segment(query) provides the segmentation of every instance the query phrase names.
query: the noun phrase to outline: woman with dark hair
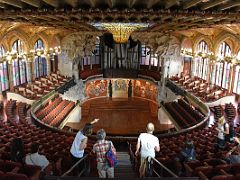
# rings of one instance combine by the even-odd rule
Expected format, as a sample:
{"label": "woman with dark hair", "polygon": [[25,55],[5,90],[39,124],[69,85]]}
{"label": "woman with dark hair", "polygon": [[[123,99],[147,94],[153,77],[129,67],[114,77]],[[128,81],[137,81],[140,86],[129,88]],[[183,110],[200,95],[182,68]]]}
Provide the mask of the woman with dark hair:
{"label": "woman with dark hair", "polygon": [[12,140],[11,145],[11,160],[15,162],[24,163],[24,159],[25,155],[24,151],[23,142],[21,138],[16,138]]}
{"label": "woman with dark hair", "polygon": [[[74,164],[78,162],[79,160],[83,158],[84,154],[84,150],[87,146],[88,136],[92,134],[93,124],[97,122],[98,122],[99,119],[95,119],[90,123],[85,124],[84,128],[77,133],[72,144],[70,151],[73,163]],[[78,175],[80,171],[84,169],[85,167],[85,163],[79,163],[78,168],[75,168],[74,171],[74,175]]]}

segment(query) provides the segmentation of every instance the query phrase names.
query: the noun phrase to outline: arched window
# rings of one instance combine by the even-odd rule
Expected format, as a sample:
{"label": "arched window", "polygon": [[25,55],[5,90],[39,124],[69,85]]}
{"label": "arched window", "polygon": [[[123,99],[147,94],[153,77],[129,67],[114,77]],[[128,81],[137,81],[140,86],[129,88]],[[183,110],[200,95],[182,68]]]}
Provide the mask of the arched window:
{"label": "arched window", "polygon": [[208,63],[209,65],[209,59],[203,55],[207,55],[208,52],[209,54],[209,49],[207,43],[204,41],[200,41],[197,47],[197,51],[198,55],[200,52],[202,55],[203,56],[199,56],[196,60],[195,67],[196,72],[196,76],[197,76],[203,79],[207,80],[208,76],[209,67]]}
{"label": "arched window", "polygon": [[[47,62],[45,57],[39,56],[35,56],[34,61],[34,72],[35,78],[41,77],[42,76],[46,76],[47,74]],[[35,52],[37,50],[45,49],[44,48],[44,44],[42,40],[40,39],[38,39],[35,44],[34,47]]]}
{"label": "arched window", "polygon": [[5,50],[3,46],[1,46],[0,53],[0,57],[3,57],[5,54]]}
{"label": "arched window", "polygon": [[[231,65],[232,64],[225,61],[223,62],[218,62],[216,68],[216,73],[217,71],[216,78],[216,85],[220,86],[226,89],[228,89],[230,80],[231,78]],[[217,57],[221,59],[221,60],[225,60],[226,57],[231,57],[231,55],[232,55],[230,46],[225,42],[222,42],[219,47]]]}
{"label": "arched window", "polygon": [[[19,85],[27,82],[27,71],[26,64],[25,60],[21,57],[18,56],[18,58],[12,60],[12,66],[13,78],[13,82],[14,86],[18,86]],[[22,41],[18,39],[18,40],[15,41],[12,46],[12,52],[17,53],[19,55],[23,54],[24,50]]]}
{"label": "arched window", "polygon": [[[234,78],[233,91],[235,93],[240,94],[240,66],[238,65],[236,65],[234,74]],[[240,62],[240,50],[237,55],[237,61]]]}
{"label": "arched window", "polygon": [[[8,65],[6,61],[5,61],[1,63],[0,64],[0,77],[1,87],[0,85],[1,91],[4,91],[8,89],[9,88],[8,73]],[[0,57],[3,57],[5,54],[5,50],[3,46],[1,46],[0,51]]]}

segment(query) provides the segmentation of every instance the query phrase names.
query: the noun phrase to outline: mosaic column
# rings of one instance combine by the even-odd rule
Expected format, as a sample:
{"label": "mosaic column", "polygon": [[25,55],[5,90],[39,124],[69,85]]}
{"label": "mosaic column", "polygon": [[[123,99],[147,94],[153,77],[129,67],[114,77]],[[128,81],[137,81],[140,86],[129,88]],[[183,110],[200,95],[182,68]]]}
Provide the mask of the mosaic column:
{"label": "mosaic column", "polygon": [[30,61],[27,61],[27,79],[28,83],[30,83],[31,85],[32,81],[32,63],[34,62]]}
{"label": "mosaic column", "polygon": [[8,68],[9,82],[9,87],[10,91],[13,91],[14,89],[13,79],[13,75],[12,62],[9,62],[8,60]]}
{"label": "mosaic column", "polygon": [[50,56],[48,56],[46,57],[47,65],[47,76],[49,76],[51,72],[51,61]]}

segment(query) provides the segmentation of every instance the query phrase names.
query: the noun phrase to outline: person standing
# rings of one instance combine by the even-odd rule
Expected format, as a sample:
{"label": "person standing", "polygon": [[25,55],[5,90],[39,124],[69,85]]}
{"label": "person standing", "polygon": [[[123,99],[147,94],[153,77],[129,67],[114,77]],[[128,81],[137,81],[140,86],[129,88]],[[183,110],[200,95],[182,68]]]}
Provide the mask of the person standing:
{"label": "person standing", "polygon": [[[84,128],[79,131],[78,132],[75,137],[70,150],[71,155],[73,164],[77,163],[79,160],[83,158],[84,154],[84,150],[87,146],[88,138],[88,136],[92,134],[93,126],[93,124],[99,121],[99,119],[95,119],[90,123],[85,124]],[[78,166],[74,169],[74,175],[78,175],[82,169],[83,170],[85,168],[85,164],[84,162],[80,162]]]}
{"label": "person standing", "polygon": [[23,142],[21,138],[16,138],[12,140],[11,145],[10,152],[11,150],[11,160],[15,162],[24,163],[24,156],[25,158],[24,147]]}
{"label": "person standing", "polygon": [[128,98],[132,97],[132,83],[130,79],[128,86]]}
{"label": "person standing", "polygon": [[96,153],[97,162],[97,166],[99,178],[114,178],[114,167],[110,167],[107,161],[106,156],[106,152],[111,148],[113,153],[116,155],[116,150],[112,142],[110,141],[105,140],[106,134],[105,130],[103,129],[101,129],[97,131],[97,144],[96,142],[93,146],[93,153]]}
{"label": "person standing", "polygon": [[218,130],[218,134],[217,138],[218,136],[217,142],[218,148],[223,149],[225,148],[225,142],[226,144],[225,137],[225,136],[229,134],[229,125],[226,121],[223,115],[218,121],[218,127],[216,127],[217,132]]}
{"label": "person standing", "polygon": [[[138,138],[138,141],[136,147],[135,155],[138,156],[140,150],[140,156],[141,158],[139,172],[140,178],[145,177],[145,173],[148,159],[148,157],[154,158],[155,156],[155,151],[158,152],[160,151],[159,139],[155,136],[153,135],[154,129],[154,124],[152,123],[148,123],[146,129],[147,133],[141,133]],[[141,146],[141,151],[140,149]]]}
{"label": "person standing", "polygon": [[109,83],[108,88],[109,97],[112,98],[112,83],[110,79]]}

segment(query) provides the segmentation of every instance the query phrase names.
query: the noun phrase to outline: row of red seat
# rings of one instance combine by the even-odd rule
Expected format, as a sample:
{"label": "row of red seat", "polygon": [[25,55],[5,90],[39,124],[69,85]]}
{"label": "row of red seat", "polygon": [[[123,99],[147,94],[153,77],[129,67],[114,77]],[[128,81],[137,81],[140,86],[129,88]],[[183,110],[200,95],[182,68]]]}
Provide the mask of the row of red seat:
{"label": "row of red seat", "polygon": [[196,96],[200,98],[202,101],[207,102],[216,100],[228,94],[227,90],[223,89],[220,87],[215,85],[210,87],[208,83],[204,80],[198,77],[194,76],[187,75],[181,74],[181,75],[179,78],[178,75],[176,75],[171,77],[170,80],[174,81],[177,84],[182,87],[187,91],[192,93]]}
{"label": "row of red seat", "polygon": [[47,115],[54,109],[62,102],[62,98],[58,97],[59,98],[54,98],[54,99],[47,102],[42,108],[38,109],[36,113],[35,112],[36,118],[37,116],[40,120],[41,119],[43,118]]}

